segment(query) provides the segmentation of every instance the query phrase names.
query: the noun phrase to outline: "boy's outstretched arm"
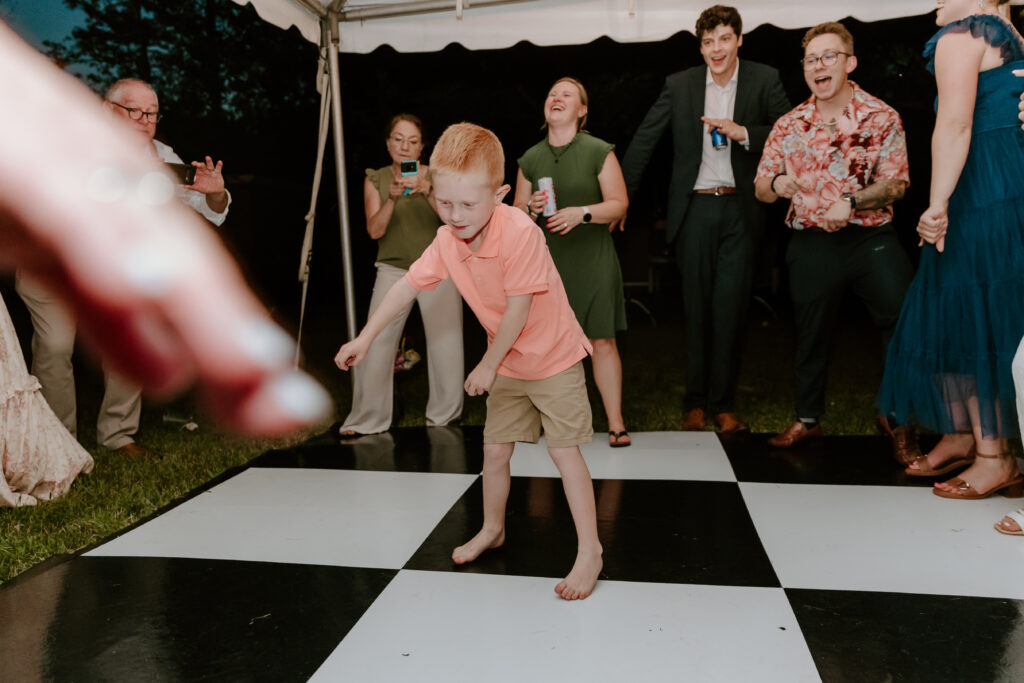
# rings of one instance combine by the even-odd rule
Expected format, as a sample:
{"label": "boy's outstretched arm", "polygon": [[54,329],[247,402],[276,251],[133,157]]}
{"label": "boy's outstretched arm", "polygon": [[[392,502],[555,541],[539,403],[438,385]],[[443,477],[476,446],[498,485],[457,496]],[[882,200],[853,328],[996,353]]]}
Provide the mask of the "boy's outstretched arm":
{"label": "boy's outstretched arm", "polygon": [[370,317],[366,325],[356,338],[343,345],[335,357],[335,362],[340,369],[346,370],[362,361],[376,336],[398,315],[400,311],[414,300],[419,292],[403,277],[390,288],[379,306]]}
{"label": "boy's outstretched arm", "polygon": [[481,360],[469,375],[465,383],[465,389],[470,396],[481,395],[489,390],[494,381],[497,369],[523,330],[530,310],[533,294],[528,294],[506,297],[507,306],[500,322],[494,338]]}

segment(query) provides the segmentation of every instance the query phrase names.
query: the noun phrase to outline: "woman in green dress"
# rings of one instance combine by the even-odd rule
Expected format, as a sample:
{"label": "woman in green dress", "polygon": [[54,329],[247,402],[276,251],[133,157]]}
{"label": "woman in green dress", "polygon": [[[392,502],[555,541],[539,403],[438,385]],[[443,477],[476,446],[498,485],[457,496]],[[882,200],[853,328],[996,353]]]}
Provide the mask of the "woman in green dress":
{"label": "woman in green dress", "polygon": [[[610,232],[624,215],[628,204],[627,193],[621,169],[613,151],[614,146],[583,131],[588,111],[588,95],[581,83],[571,77],[555,81],[546,99],[544,109],[547,137],[526,151],[520,159],[514,204],[531,215],[544,231],[551,255],[561,276],[572,308],[593,346],[593,372],[609,424],[609,444],[613,447],[629,446],[631,442],[623,421],[621,404],[622,368],[615,337],[617,331],[626,330],[625,303],[620,266]],[[551,177],[557,210],[553,215],[543,216],[543,209],[549,197],[538,187],[538,178]]]}

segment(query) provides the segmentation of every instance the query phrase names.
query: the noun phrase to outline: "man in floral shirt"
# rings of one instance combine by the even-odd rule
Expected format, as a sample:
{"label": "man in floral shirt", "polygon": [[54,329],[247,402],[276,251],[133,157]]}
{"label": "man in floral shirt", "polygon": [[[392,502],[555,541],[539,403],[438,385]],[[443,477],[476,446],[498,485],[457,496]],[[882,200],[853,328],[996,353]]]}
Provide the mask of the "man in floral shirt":
{"label": "man in floral shirt", "polygon": [[795,376],[797,421],[770,441],[774,447],[790,447],[822,435],[818,419],[825,411],[825,382],[830,341],[843,295],[850,290],[864,302],[873,320],[889,340],[913,272],[892,226],[893,202],[903,197],[909,180],[905,135],[897,112],[847,79],[857,65],[852,36],[842,24],[831,22],[811,28],[804,37],[803,71],[812,96],[776,122],[767,140],[755,179],[755,194],[760,201],[771,203],[782,197],[791,201],[786,223],[793,231],[786,254],[797,329]]}

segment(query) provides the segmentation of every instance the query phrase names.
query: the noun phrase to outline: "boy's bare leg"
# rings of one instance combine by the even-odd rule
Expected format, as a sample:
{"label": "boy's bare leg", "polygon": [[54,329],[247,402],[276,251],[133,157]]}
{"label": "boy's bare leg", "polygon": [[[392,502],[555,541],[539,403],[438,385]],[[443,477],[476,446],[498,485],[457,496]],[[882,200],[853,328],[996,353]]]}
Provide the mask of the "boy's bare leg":
{"label": "boy's bare leg", "polygon": [[504,527],[507,502],[510,488],[510,461],[515,443],[484,444],[484,461],[482,477],[483,488],[484,518],[482,529],[467,543],[454,549],[452,557],[455,564],[463,564],[473,561],[485,550],[498,547],[503,544],[505,537]]}
{"label": "boy's bare leg", "polygon": [[566,600],[583,599],[590,595],[594,588],[603,565],[602,556],[602,547],[598,539],[595,502],[592,479],[578,446],[561,448],[549,447],[549,453],[561,475],[563,485],[578,536],[578,549],[576,561],[567,577],[555,587],[554,591]]}

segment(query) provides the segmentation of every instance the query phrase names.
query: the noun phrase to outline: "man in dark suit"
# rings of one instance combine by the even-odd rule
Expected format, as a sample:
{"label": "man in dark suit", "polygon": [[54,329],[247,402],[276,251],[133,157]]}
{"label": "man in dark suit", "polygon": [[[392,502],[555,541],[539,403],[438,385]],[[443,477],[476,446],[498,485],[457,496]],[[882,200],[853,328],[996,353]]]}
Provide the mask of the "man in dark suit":
{"label": "man in dark suit", "polygon": [[776,69],[737,58],[742,39],[742,19],[735,8],[717,5],[705,10],[697,20],[696,31],[704,64],[668,76],[661,93],[636,132],[622,163],[630,197],[635,192],[642,174],[665,129],[671,126],[674,154],[668,199],[667,243],[675,243],[676,258],[681,271],[686,333],[686,414],[683,429],[695,431],[704,429],[709,412],[722,432],[746,431],[747,427],[735,412],[739,338],[750,294],[755,248],[764,226],[764,209],[755,198],[753,181],[764,143],[776,119],[791,108]]}

